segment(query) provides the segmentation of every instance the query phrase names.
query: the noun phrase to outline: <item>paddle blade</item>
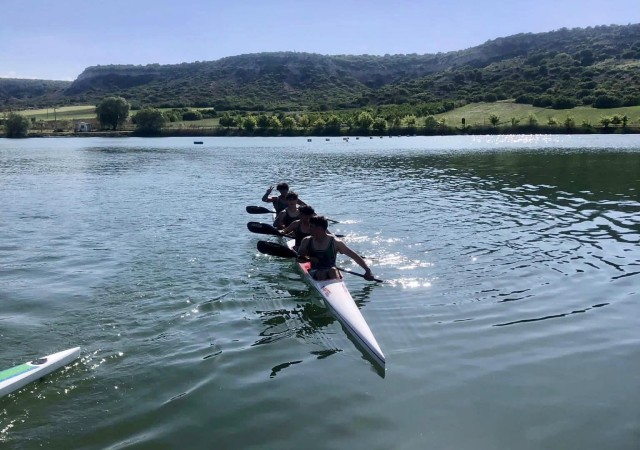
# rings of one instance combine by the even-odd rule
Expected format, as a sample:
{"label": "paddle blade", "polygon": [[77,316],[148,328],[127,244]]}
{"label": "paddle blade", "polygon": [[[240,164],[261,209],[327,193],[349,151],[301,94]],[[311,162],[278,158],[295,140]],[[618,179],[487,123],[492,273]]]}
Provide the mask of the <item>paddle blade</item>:
{"label": "paddle blade", "polygon": [[273,211],[267,208],[259,206],[247,206],[246,209],[247,213],[254,214],[256,214],[275,213],[275,211]]}
{"label": "paddle blade", "polygon": [[257,248],[259,252],[273,256],[289,258],[293,258],[297,257],[297,253],[286,246],[271,242],[263,241],[258,241]]}
{"label": "paddle blade", "polygon": [[276,228],[269,224],[257,222],[248,222],[247,225],[248,230],[254,233],[269,235],[277,236],[281,236],[281,235]]}

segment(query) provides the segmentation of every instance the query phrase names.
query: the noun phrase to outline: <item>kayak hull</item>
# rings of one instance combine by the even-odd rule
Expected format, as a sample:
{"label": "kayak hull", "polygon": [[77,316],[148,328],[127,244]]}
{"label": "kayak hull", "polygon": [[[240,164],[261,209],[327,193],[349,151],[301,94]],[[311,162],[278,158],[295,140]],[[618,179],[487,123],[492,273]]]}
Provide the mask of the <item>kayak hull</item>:
{"label": "kayak hull", "polygon": [[[310,267],[310,263],[306,262],[304,263],[296,262],[304,277],[310,285],[314,287],[324,300],[325,303],[332,313],[340,322],[346,330],[360,345],[380,367],[384,368],[386,363],[385,357],[378,343],[359,309],[342,279],[337,279],[321,281],[315,280],[309,273]],[[293,240],[287,240],[287,246],[292,249],[295,243]]]}
{"label": "kayak hull", "polygon": [[80,347],[76,347],[59,352],[1,371],[0,372],[0,398],[19,389],[28,384],[72,362],[80,356]]}

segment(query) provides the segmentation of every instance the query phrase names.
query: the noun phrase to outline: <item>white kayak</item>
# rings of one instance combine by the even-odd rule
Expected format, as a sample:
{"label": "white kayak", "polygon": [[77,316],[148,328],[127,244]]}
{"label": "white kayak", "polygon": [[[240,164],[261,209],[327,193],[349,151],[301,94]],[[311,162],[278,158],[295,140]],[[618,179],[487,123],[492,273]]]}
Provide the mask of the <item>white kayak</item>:
{"label": "white kayak", "polygon": [[[362,347],[374,360],[378,364],[383,368],[385,367],[385,357],[381,350],[379,345],[342,279],[336,279],[321,281],[317,281],[309,274],[310,266],[309,262],[302,263],[296,262],[303,274],[305,278],[319,293],[323,298],[326,304],[333,314],[341,323],[350,335],[354,337]],[[287,240],[288,247],[292,249],[295,244],[295,240]]]}
{"label": "white kayak", "polygon": [[0,397],[2,397],[64,366],[69,364],[80,356],[80,347],[76,347],[56,353],[1,371],[0,372]]}

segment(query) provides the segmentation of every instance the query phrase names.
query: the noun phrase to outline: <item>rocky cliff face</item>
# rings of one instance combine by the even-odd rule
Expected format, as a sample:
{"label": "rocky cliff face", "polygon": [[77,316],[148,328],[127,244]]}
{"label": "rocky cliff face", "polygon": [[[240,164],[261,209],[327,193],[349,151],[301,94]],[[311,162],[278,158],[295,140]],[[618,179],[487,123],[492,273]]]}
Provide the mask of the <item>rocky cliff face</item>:
{"label": "rocky cliff face", "polygon": [[159,77],[159,73],[137,73],[134,71],[103,71],[85,70],[65,91],[65,95],[76,95],[91,90],[99,90],[103,91],[127,89],[147,84],[151,82]]}

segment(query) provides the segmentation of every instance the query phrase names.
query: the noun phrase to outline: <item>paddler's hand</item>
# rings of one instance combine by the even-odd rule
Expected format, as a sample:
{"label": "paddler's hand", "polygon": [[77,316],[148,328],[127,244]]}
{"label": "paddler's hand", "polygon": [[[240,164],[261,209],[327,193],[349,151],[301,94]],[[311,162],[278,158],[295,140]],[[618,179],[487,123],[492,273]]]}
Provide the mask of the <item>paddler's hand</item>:
{"label": "paddler's hand", "polygon": [[368,281],[374,281],[374,277],[370,269],[366,271],[364,275],[364,279]]}

